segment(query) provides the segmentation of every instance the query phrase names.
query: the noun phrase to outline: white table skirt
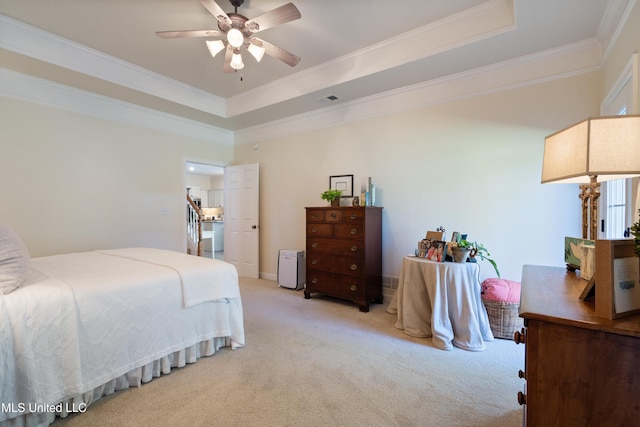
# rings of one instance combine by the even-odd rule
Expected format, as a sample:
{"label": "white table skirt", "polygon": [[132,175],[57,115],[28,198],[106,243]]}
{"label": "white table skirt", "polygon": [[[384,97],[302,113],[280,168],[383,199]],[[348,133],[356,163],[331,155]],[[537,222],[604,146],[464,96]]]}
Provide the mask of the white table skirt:
{"label": "white table skirt", "polygon": [[451,350],[454,346],[471,351],[481,351],[485,349],[484,341],[494,340],[486,310],[481,298],[481,288],[479,280],[479,266],[474,263],[435,262],[412,256],[404,256],[398,288],[387,309],[389,313],[398,314],[395,326],[411,336],[418,337],[432,337],[433,345],[444,350]]}

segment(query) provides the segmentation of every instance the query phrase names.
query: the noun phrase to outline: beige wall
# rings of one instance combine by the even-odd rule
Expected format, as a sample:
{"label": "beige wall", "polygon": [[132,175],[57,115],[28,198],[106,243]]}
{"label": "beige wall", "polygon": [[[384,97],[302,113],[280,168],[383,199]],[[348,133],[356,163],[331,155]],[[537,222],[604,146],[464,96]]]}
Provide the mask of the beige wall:
{"label": "beige wall", "polygon": [[0,220],[14,227],[24,239],[32,255],[37,256],[76,251],[127,246],[149,246],[182,251],[184,243],[185,160],[207,160],[217,164],[230,163],[232,155],[231,147],[122,123],[0,97]]}
{"label": "beige wall", "polygon": [[[563,265],[563,236],[580,236],[580,204],[577,185],[540,185],[542,151],[545,136],[559,129],[598,112],[599,94],[597,73],[541,84],[355,123],[262,142],[256,151],[251,144],[236,147],[234,158],[235,163],[260,163],[261,176],[260,229],[261,246],[260,269],[265,277],[276,277],[278,249],[305,249],[304,206],[325,206],[319,195],[327,187],[330,175],[354,174],[356,190],[362,178],[371,176],[379,189],[378,199],[383,208],[383,276],[398,278],[403,255],[412,253],[418,240],[428,231],[444,225],[449,237],[453,231],[468,233],[470,239],[485,243],[498,263],[503,277],[519,280],[523,264]],[[481,269],[483,276],[494,276],[491,265],[483,262]]]}

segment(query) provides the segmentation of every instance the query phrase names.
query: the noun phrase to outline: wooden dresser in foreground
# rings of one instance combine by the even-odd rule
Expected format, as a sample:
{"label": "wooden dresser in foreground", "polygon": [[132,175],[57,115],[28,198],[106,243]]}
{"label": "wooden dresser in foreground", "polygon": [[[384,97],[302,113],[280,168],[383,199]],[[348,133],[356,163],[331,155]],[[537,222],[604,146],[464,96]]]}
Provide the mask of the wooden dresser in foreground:
{"label": "wooden dresser in foreground", "polygon": [[368,312],[371,302],[382,303],[383,299],[382,292],[381,267],[382,261],[381,225],[382,207],[306,207],[306,287],[304,293],[306,299],[310,298],[312,293],[317,292],[336,297],[350,300],[357,304],[361,312]]}
{"label": "wooden dresser in foreground", "polygon": [[525,380],[525,391],[518,394],[518,399],[525,409],[525,426],[637,426],[640,419],[640,314],[612,320],[596,317],[593,301],[581,302],[578,297],[587,283],[576,274],[557,267],[525,266],[523,270],[520,311],[520,316],[524,318],[525,329],[514,336],[516,342],[525,343],[525,370],[519,373]]}

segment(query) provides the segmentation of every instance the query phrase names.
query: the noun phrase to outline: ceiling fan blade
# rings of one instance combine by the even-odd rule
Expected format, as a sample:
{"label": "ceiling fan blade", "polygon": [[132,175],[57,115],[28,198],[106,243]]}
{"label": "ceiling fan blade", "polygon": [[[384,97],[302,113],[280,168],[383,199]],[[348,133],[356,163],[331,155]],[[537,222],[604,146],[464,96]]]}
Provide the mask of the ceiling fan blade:
{"label": "ceiling fan blade", "polygon": [[223,68],[223,72],[226,73],[232,73],[236,71],[230,66],[234,48],[230,45],[227,45],[224,62]]}
{"label": "ceiling fan blade", "polygon": [[203,37],[210,37],[221,36],[225,34],[218,30],[181,30],[179,31],[160,31],[156,32],[157,36],[164,39],[180,38]]}
{"label": "ceiling fan blade", "polygon": [[[224,10],[213,0],[201,0],[202,5],[222,24],[226,27],[226,26],[231,27],[231,20]],[[224,30],[228,30],[228,28],[223,28]]]}
{"label": "ceiling fan blade", "polygon": [[248,20],[245,24],[245,28],[254,33],[288,22],[301,18],[301,14],[297,8],[293,3],[288,3],[255,18]]}
{"label": "ceiling fan blade", "polygon": [[285,50],[263,40],[255,37],[253,37],[248,40],[252,43],[265,48],[265,53],[293,67],[293,66],[297,65],[300,60],[299,57]]}

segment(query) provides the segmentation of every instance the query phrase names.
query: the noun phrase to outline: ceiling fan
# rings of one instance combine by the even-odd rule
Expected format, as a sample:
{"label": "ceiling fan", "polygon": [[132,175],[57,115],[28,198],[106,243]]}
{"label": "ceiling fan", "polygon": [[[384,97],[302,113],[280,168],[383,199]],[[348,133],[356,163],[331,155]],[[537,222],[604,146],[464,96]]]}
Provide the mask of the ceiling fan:
{"label": "ceiling fan", "polygon": [[213,29],[209,30],[160,31],[155,33],[163,39],[177,38],[206,37],[223,37],[223,39],[206,41],[207,46],[213,58],[221,51],[226,49],[223,71],[229,73],[243,68],[244,64],[242,60],[241,47],[245,47],[259,63],[265,53],[293,67],[300,61],[299,57],[264,40],[254,36],[255,33],[301,18],[299,10],[291,2],[251,19],[237,13],[238,7],[243,4],[245,0],[229,0],[235,8],[235,13],[226,13],[214,0],[201,0],[202,5],[217,19],[218,30]]}

